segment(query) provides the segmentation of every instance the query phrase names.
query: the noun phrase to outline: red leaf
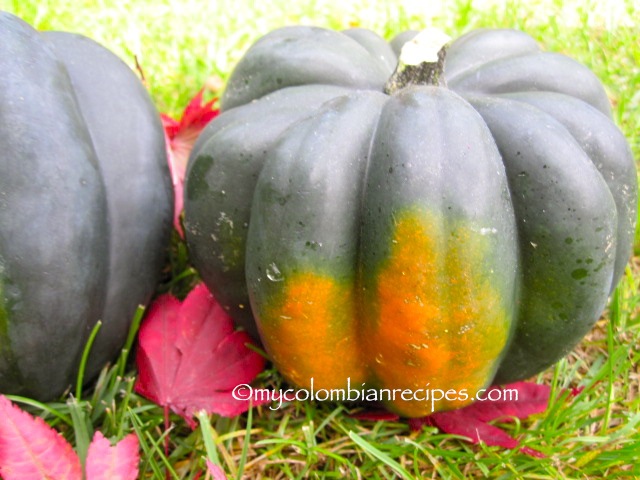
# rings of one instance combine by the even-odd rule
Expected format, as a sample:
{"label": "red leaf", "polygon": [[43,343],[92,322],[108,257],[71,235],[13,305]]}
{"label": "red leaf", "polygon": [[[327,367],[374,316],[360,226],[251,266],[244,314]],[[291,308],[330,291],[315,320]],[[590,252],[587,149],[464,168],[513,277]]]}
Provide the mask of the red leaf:
{"label": "red leaf", "polygon": [[187,163],[190,153],[199,134],[209,122],[219,114],[219,110],[213,108],[216,98],[203,104],[202,100],[203,90],[200,90],[189,103],[185,109],[179,122],[165,114],[161,115],[164,131],[169,165],[171,173],[175,199],[174,214],[174,225],[177,231],[183,236],[182,227],[180,223],[180,215],[183,209],[183,186]]}
{"label": "red leaf", "polygon": [[[501,398],[495,401],[477,401],[464,408],[442,412],[437,412],[428,416],[420,418],[408,419],[410,430],[417,431],[427,425],[436,427],[443,432],[464,437],[472,443],[482,442],[489,446],[499,446],[512,449],[519,446],[518,442],[501,429],[488,423],[497,420],[505,422],[512,421],[514,417],[523,419],[533,414],[544,412],[548,405],[550,393],[550,387],[528,382],[518,382],[501,387],[492,387],[483,393],[483,398]],[[376,412],[354,414],[353,417],[366,420],[381,420],[394,421],[398,419],[398,415]],[[542,457],[542,453],[527,447],[520,449],[528,455]],[[517,399],[509,398],[506,391],[517,391]]]}
{"label": "red leaf", "polygon": [[88,450],[86,465],[86,480],[134,480],[138,477],[139,448],[138,437],[134,434],[130,434],[114,446],[99,432],[96,432]]}
{"label": "red leaf", "polygon": [[[488,423],[495,420],[512,421],[514,417],[523,419],[533,414],[544,412],[548,406],[550,387],[533,383],[523,382],[518,382],[502,387],[492,387],[483,394],[483,398],[500,398],[500,400],[492,401],[477,401],[464,408],[455,410],[435,413],[427,417],[425,423],[436,426],[443,432],[463,436],[473,443],[482,442],[489,446],[499,446],[512,449],[518,447],[519,443],[505,432],[499,428]],[[504,393],[508,390],[517,390],[517,399],[512,399]],[[525,453],[536,456],[543,454],[527,447]],[[412,427],[416,428],[416,421]]]}
{"label": "red leaf", "polygon": [[191,426],[195,426],[193,415],[201,410],[226,416],[235,416],[247,410],[250,405],[249,400],[241,401],[234,398],[231,391],[238,385],[250,383],[264,368],[264,358],[246,346],[251,340],[247,333],[234,330],[233,322],[204,285],[200,283],[182,303],[170,295],[163,295],[155,301],[140,329],[137,362],[139,374],[134,390],[161,406],[167,407],[183,417]]}
{"label": "red leaf", "polygon": [[82,475],[80,460],[68,442],[39,417],[33,417],[13,404],[4,396],[0,394],[0,474],[4,480],[36,478],[45,478],[51,480],[82,480]]}
{"label": "red leaf", "polygon": [[177,365],[180,360],[180,353],[175,346],[178,330],[176,326],[181,303],[175,297],[168,295],[162,295],[153,302],[140,329],[138,340],[139,345],[136,360],[139,372],[135,387],[137,392],[156,403],[162,405],[166,398],[170,398]]}
{"label": "red leaf", "polygon": [[[483,395],[484,398],[499,398],[499,400],[478,401],[461,410],[472,413],[479,421],[486,422],[500,419],[504,421],[512,421],[514,417],[523,419],[533,414],[544,412],[548,405],[550,393],[550,386],[527,382],[517,382],[503,387],[494,386],[487,390]],[[504,392],[509,391],[517,391],[517,399],[512,399]]]}

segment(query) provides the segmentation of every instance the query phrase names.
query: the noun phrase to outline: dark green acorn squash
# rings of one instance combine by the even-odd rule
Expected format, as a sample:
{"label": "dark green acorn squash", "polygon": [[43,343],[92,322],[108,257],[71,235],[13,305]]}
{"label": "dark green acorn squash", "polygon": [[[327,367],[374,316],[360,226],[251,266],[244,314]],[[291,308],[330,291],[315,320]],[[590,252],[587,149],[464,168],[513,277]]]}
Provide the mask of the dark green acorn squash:
{"label": "dark green acorn squash", "polygon": [[98,319],[103,322],[90,356],[86,377],[94,376],[121,348],[138,304],[145,304],[153,293],[165,258],[171,227],[172,194],[162,127],[158,114],[141,82],[128,66],[109,51],[86,37],[62,32],[37,32],[23,21],[7,13],[0,13],[0,152],[0,391],[50,400],[74,381],[81,353],[90,332]]}
{"label": "dark green acorn squash", "polygon": [[[398,47],[416,34],[408,32],[389,44],[369,30],[338,32],[312,27],[285,27],[264,36],[249,49],[231,76],[222,99],[223,113],[204,130],[190,158],[185,188],[186,236],[195,267],[237,321],[258,336],[285,379],[300,387],[344,388],[347,384],[403,391],[434,388],[467,393],[436,403],[437,410],[460,406],[489,384],[521,380],[542,371],[570,351],[598,319],[630,256],[637,209],[637,177],[629,146],[611,119],[609,102],[601,83],[587,68],[566,56],[542,52],[531,37],[514,30],[476,30],[454,41],[429,62],[395,67]],[[431,413],[431,402],[397,399],[387,405],[401,414],[414,417]]]}

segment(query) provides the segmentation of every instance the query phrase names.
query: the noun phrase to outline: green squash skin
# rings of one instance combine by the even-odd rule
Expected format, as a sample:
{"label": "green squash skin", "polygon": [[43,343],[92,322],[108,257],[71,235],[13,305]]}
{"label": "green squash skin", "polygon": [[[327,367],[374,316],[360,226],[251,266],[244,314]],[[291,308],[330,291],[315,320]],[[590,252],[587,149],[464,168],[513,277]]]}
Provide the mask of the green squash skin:
{"label": "green squash skin", "polygon": [[[569,352],[598,319],[629,258],[637,213],[637,189],[635,165],[627,142],[612,121],[607,94],[592,72],[568,57],[541,51],[535,41],[523,33],[510,30],[477,30],[453,41],[448,50],[444,73],[449,91],[456,92],[483,121],[494,149],[499,151],[508,184],[505,207],[494,204],[491,220],[504,221],[515,213],[514,234],[502,236],[504,252],[517,252],[503,261],[488,253],[479,260],[468,256],[474,272],[491,270],[492,261],[505,276],[497,283],[512,281],[516,289],[504,294],[505,306],[516,297],[514,319],[508,345],[501,354],[494,383],[510,382],[534,376]],[[415,225],[438,226],[444,200],[435,194],[447,190],[456,201],[446,221],[490,232],[487,222],[473,221],[467,210],[475,207],[473,183],[456,180],[474,167],[455,146],[462,144],[468,123],[453,123],[437,138],[427,128],[413,129],[411,120],[423,114],[413,113],[393,132],[373,134],[392,148],[371,147],[363,193],[358,247],[345,246],[346,233],[336,233],[342,222],[326,230],[323,211],[353,210],[344,198],[350,187],[334,187],[335,204],[317,197],[313,203],[296,197],[296,189],[315,192],[302,180],[316,170],[311,160],[301,160],[295,177],[289,173],[292,153],[284,161],[277,152],[283,146],[309,142],[308,120],[297,119],[269,143],[274,146],[262,159],[270,174],[254,170],[261,180],[256,186],[252,179],[253,204],[242,203],[251,216],[245,261],[253,309],[266,347],[289,379],[301,377],[297,367],[318,358],[320,350],[307,359],[290,344],[316,342],[333,351],[319,332],[325,331],[321,321],[315,331],[302,326],[297,338],[286,330],[270,333],[263,320],[278,304],[291,311],[307,308],[286,298],[295,294],[328,299],[327,317],[338,311],[341,295],[354,305],[367,318],[376,316],[380,268],[394,253],[392,227],[381,218],[402,218],[405,212],[418,212]],[[296,96],[305,88],[328,88],[341,85],[364,97],[358,90],[383,90],[373,76],[354,87],[352,78],[340,71],[306,69],[310,59],[332,58],[348,38],[363,49],[348,50],[341,62],[351,58],[359,64],[364,51],[378,61],[388,55],[389,48],[362,31],[345,32],[337,43],[331,43],[338,33],[304,27],[275,31],[259,40],[259,49],[250,48],[237,67],[222,98],[223,116],[233,114],[249,123],[251,102],[266,94],[286,96],[291,88],[269,81],[256,87],[254,80],[293,71],[290,79],[283,74],[282,85],[296,85]],[[403,170],[387,163],[396,151],[400,158],[421,158],[421,152],[436,150],[444,158],[452,147],[456,153],[447,159],[458,168],[436,168],[428,174],[399,176]],[[325,245],[333,245],[331,252],[357,251],[358,272],[335,268],[332,254],[322,253]],[[361,145],[358,132],[351,144],[336,133],[326,142],[351,153]],[[307,282],[310,289],[285,284],[309,265]],[[413,199],[425,197],[416,209],[404,209],[393,197]],[[416,34],[407,31],[391,42],[390,48],[397,53],[400,44]],[[332,158],[330,146],[316,148],[315,158]],[[347,294],[354,282],[370,293],[366,296]],[[200,222],[204,217],[204,206],[198,215],[186,215],[189,222]],[[381,375],[360,374],[374,384]],[[365,119],[343,129],[358,131]],[[193,261],[198,270],[210,268],[210,264]],[[328,103],[318,110],[318,118],[327,115]],[[268,185],[291,194],[271,194]],[[351,358],[348,350],[341,350],[333,356]],[[219,285],[224,283],[225,272],[217,271]],[[223,166],[224,151],[214,161]],[[398,367],[398,377],[411,375]],[[392,94],[389,104],[404,93]],[[248,136],[260,133],[249,129],[244,134]],[[307,146],[298,155],[307,158]],[[358,313],[358,326],[366,324]],[[270,342],[288,345],[272,348]],[[207,209],[217,209],[214,199]],[[196,242],[190,249],[204,248]],[[285,281],[264,280],[269,276]],[[334,330],[326,338],[337,338]],[[226,174],[223,167],[215,175]],[[277,213],[286,206],[287,214]]]}
{"label": "green squash skin", "polygon": [[[300,272],[323,271],[336,281],[351,284],[356,281],[361,219],[360,212],[370,146],[380,112],[387,99],[382,93],[362,91],[335,98],[325,104],[313,115],[299,122],[270,149],[261,170],[253,198],[247,244],[246,270],[250,296],[258,309],[281,290],[288,277]],[[273,339],[274,343],[288,339]]]}
{"label": "green squash skin", "polygon": [[[102,295],[108,262],[108,229],[104,189],[90,135],[81,117],[66,71],[49,46],[27,25],[2,12],[0,16],[0,67],[5,74],[0,81],[0,123],[2,127],[2,174],[0,178],[0,268],[3,318],[0,363],[0,385],[3,392],[46,398],[73,381],[73,374],[92,319],[98,318],[104,303]],[[65,158],[63,167],[56,159]]]}
{"label": "green squash skin", "polygon": [[173,192],[166,156],[166,145],[160,117],[147,91],[133,71],[123,61],[108,50],[85,36],[62,32],[45,32],[44,36],[53,44],[57,55],[64,63],[70,77],[84,119],[88,127],[100,164],[100,169],[105,186],[108,206],[109,240],[109,266],[104,309],[100,317],[103,323],[91,351],[87,367],[87,375],[90,379],[116,354],[125,342],[131,320],[138,306],[149,304],[167,255],[172,226]]}
{"label": "green squash skin", "polygon": [[373,59],[378,61],[384,71],[393,71],[397,64],[397,55],[389,44],[378,35],[370,30],[363,28],[352,28],[341,31],[341,33],[353,39],[368,51]]}
{"label": "green squash skin", "polygon": [[245,255],[247,231],[251,212],[251,201],[259,173],[268,152],[280,134],[292,124],[311,114],[324,102],[346,92],[345,88],[333,87],[305,88],[298,93],[295,87],[284,93],[278,92],[240,109],[231,110],[219,116],[219,121],[210,124],[200,135],[191,155],[185,180],[185,233],[191,260],[202,267],[197,270],[205,282],[216,294],[216,298],[225,309],[230,312],[236,321],[257,338],[257,332],[249,304],[245,273]]}
{"label": "green squash skin", "polygon": [[[455,40],[455,48],[449,49],[447,53],[445,74],[448,83],[454,82],[459,78],[468,76],[486,64],[507,61],[512,58],[540,53],[540,49],[536,41],[525,33],[517,30],[505,29],[492,30],[480,28],[470,31]],[[419,32],[415,32],[408,36],[404,35],[404,40],[403,44],[412,39]],[[399,56],[400,49],[396,52]]]}
{"label": "green squash skin", "polygon": [[[390,67],[389,48],[397,54],[404,42],[411,40],[417,32],[403,32],[389,43],[372,40],[373,32],[340,33],[316,27],[291,26],[275,30],[259,39],[245,54],[233,71],[221,100],[223,110],[246,104],[271,92],[295,85],[336,85],[359,89],[370,89],[381,91],[393,71]],[[448,50],[444,73],[448,87],[455,91],[491,95],[527,91],[543,91],[563,93],[581,99],[611,117],[611,108],[604,88],[597,77],[587,67],[564,55],[542,51],[532,38],[520,31],[505,29],[476,29],[453,41]]]}
{"label": "green squash skin", "polygon": [[[472,71],[450,80],[449,87],[457,91],[490,94],[496,94],[523,91],[540,90],[567,94],[593,105],[606,115],[611,116],[611,108],[607,97],[602,86],[597,77],[584,66],[574,60],[562,55],[545,52],[539,52],[512,58],[482,66],[483,76],[478,76]],[[490,79],[483,82],[477,78]],[[547,72],[554,72],[548,76]]]}
{"label": "green squash skin", "polygon": [[484,97],[470,100],[490,129],[502,156],[509,180],[513,204],[518,222],[522,274],[520,304],[516,334],[496,379],[500,383],[527,378],[551,365],[567,353],[591,328],[605,307],[613,278],[616,247],[617,217],[613,196],[592,161],[563,126],[543,112],[521,102]]}
{"label": "green squash skin", "polygon": [[589,157],[602,176],[613,196],[618,216],[617,239],[615,255],[615,267],[610,289],[610,294],[614,290],[621,278],[632,254],[634,233],[638,207],[636,197],[638,186],[635,164],[630,147],[620,130],[611,122],[607,116],[598,112],[590,105],[566,95],[536,92],[526,92],[503,96],[507,98],[527,103],[547,113],[564,126],[579,144],[581,148]]}
{"label": "green squash skin", "polygon": [[137,306],[149,301],[160,275],[169,243],[173,203],[162,128],[157,112],[135,74],[110,52],[85,37],[57,32],[40,33],[10,14],[0,14],[2,52],[0,56],[3,71],[12,73],[1,80],[0,115],[3,151],[0,160],[0,313],[1,322],[0,389],[5,393],[25,395],[42,400],[51,400],[76,381],[80,355],[90,332],[98,319],[104,323],[93,347],[84,379],[89,381],[121,349]]}
{"label": "green squash skin", "polygon": [[[310,84],[336,85],[347,87],[372,89],[381,91],[390,73],[387,66],[356,41],[341,33],[315,27],[292,26],[275,30],[258,41],[234,70],[221,99],[221,109],[225,110],[242,105],[276,90],[292,86]],[[300,70],[300,61],[307,67]]]}

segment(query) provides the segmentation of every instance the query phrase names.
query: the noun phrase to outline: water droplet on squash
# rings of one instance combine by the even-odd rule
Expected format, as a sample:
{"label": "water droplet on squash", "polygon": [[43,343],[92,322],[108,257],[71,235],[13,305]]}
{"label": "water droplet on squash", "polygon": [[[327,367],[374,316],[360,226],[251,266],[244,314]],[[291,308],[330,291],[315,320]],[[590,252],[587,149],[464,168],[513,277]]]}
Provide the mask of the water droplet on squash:
{"label": "water droplet on squash", "polygon": [[312,241],[307,241],[305,244],[306,247],[310,249],[315,251],[322,247],[322,242]]}
{"label": "water droplet on squash", "polygon": [[284,280],[284,278],[281,272],[275,263],[272,263],[267,266],[266,270],[266,274],[268,279],[274,282],[279,282]]}
{"label": "water droplet on squash", "polygon": [[465,324],[460,327],[458,331],[458,334],[462,335],[472,330],[472,325],[468,324]]}
{"label": "water droplet on squash", "polygon": [[375,362],[381,365],[383,364],[384,360],[384,358],[382,354],[377,354],[375,358]]}

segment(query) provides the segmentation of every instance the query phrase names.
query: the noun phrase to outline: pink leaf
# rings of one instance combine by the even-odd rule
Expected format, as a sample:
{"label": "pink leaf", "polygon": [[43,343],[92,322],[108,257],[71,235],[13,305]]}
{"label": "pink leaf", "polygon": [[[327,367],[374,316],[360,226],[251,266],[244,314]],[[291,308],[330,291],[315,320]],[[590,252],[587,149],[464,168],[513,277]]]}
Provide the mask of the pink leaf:
{"label": "pink leaf", "polygon": [[213,480],[227,480],[227,477],[222,468],[214,463],[207,459],[206,462],[208,472],[211,474]]}
{"label": "pink leaf", "polygon": [[180,223],[180,216],[183,209],[183,186],[188,158],[195,142],[200,133],[208,123],[220,113],[213,107],[215,99],[203,104],[202,100],[203,90],[200,90],[189,103],[185,109],[179,122],[163,113],[161,117],[165,133],[165,137],[168,160],[174,188],[175,205],[174,210],[174,225],[177,231],[183,236],[182,227]]}
{"label": "pink leaf", "polygon": [[96,432],[88,450],[86,465],[86,480],[134,480],[138,477],[139,448],[138,437],[134,434],[130,434],[112,447],[110,443],[100,432]]}
{"label": "pink leaf", "polygon": [[70,445],[63,437],[50,427],[40,417],[33,417],[13,404],[4,396],[0,394],[0,474],[4,480],[23,479],[74,480],[82,480],[82,474],[80,460]]}
{"label": "pink leaf", "polygon": [[246,346],[252,341],[246,332],[235,331],[232,320],[216,301],[204,284],[199,284],[182,303],[167,294],[155,301],[140,329],[137,362],[139,374],[135,387],[136,391],[161,406],[167,407],[185,418],[191,426],[195,425],[192,416],[201,410],[226,416],[234,416],[244,412],[250,407],[249,400],[236,400],[231,392],[237,385],[250,383],[264,368],[264,358]]}

